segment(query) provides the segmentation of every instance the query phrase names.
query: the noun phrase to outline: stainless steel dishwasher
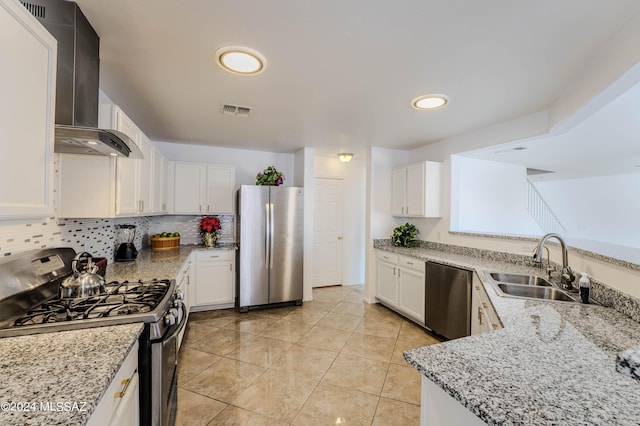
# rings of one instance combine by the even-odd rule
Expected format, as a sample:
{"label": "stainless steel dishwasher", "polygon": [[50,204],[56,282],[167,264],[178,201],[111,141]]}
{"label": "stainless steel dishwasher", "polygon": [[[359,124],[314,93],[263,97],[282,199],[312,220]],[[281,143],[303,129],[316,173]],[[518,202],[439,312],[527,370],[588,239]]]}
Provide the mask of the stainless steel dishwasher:
{"label": "stainless steel dishwasher", "polygon": [[426,262],[425,312],[425,325],[434,332],[448,339],[452,339],[469,336],[471,327],[470,315],[471,305],[471,283],[472,279],[470,271],[432,262]]}

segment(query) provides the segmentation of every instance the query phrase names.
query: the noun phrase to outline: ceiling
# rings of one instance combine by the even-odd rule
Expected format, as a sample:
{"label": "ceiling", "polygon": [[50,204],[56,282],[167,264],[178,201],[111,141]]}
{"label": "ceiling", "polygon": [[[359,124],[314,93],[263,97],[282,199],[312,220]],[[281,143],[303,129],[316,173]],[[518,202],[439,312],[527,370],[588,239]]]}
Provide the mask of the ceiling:
{"label": "ceiling", "polygon": [[565,133],[557,134],[499,145],[466,153],[465,156],[484,160],[504,162],[521,165],[525,167],[554,172],[550,174],[540,174],[529,176],[532,181],[543,181],[624,174],[640,173],[640,121],[637,116],[640,106],[640,84],[637,84]]}
{"label": "ceiling", "polygon": [[[534,1],[492,0],[402,0],[246,1],[198,0],[76,0],[101,38],[101,89],[127,112],[152,140],[179,142],[289,153],[303,147],[316,147],[318,153],[333,154],[343,151],[362,153],[370,146],[410,149],[548,108],[583,67],[627,21],[640,12],[638,0],[538,0]],[[227,45],[243,45],[259,51],[267,60],[266,70],[256,76],[242,76],[226,72],[213,61],[216,50]],[[451,101],[445,108],[431,111],[416,111],[409,106],[414,97],[429,93],[445,93]],[[221,114],[222,103],[252,107],[248,119]]]}

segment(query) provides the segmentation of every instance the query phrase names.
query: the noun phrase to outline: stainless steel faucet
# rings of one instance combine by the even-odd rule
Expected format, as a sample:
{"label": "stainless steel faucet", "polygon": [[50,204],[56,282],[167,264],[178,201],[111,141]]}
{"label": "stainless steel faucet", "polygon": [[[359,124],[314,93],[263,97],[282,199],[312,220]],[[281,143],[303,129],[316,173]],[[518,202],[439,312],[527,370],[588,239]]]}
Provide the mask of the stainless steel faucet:
{"label": "stainless steel faucet", "polygon": [[545,244],[548,239],[554,237],[560,242],[562,253],[562,266],[561,283],[563,288],[567,290],[573,291],[573,287],[571,283],[575,281],[575,277],[568,263],[568,252],[566,244],[560,235],[556,233],[548,233],[540,239],[534,251],[533,260],[538,263],[542,263],[543,258],[543,254],[542,250]]}

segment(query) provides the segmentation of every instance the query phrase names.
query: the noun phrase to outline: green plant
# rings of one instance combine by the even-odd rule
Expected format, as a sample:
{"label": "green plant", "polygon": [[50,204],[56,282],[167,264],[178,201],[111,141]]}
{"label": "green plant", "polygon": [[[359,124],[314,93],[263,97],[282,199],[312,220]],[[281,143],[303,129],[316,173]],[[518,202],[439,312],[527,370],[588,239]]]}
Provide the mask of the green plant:
{"label": "green plant", "polygon": [[278,186],[283,184],[284,179],[284,175],[275,168],[275,166],[269,166],[262,172],[257,174],[256,179],[256,185],[273,185]]}
{"label": "green plant", "polygon": [[418,229],[412,224],[407,223],[394,228],[391,238],[393,245],[399,247],[414,247],[416,243],[415,240],[418,233]]}

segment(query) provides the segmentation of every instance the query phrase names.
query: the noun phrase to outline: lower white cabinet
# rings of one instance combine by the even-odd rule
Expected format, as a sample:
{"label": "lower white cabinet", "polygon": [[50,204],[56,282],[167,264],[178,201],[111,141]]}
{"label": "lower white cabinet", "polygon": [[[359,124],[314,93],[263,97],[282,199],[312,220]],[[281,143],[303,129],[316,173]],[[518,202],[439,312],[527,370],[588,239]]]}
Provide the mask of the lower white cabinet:
{"label": "lower white cabinet", "polygon": [[205,250],[195,252],[195,266],[194,283],[190,290],[194,291],[191,309],[193,311],[226,308],[233,307],[235,302],[235,252],[230,250]]}
{"label": "lower white cabinet", "polygon": [[397,306],[398,302],[398,293],[397,266],[398,256],[393,254],[382,252],[378,252],[377,257],[377,291],[376,296],[380,301],[393,306]]}
{"label": "lower white cabinet", "polygon": [[471,335],[483,333],[497,329],[502,328],[499,318],[484,288],[484,286],[478,276],[474,273],[473,275],[472,290]]}
{"label": "lower white cabinet", "polygon": [[139,379],[137,370],[138,364],[138,343],[136,342],[120,367],[105,394],[99,402],[94,412],[89,419],[88,426],[104,426],[108,425],[129,426],[135,426],[139,425],[140,416],[139,391]]}
{"label": "lower white cabinet", "polygon": [[424,323],[425,319],[425,262],[421,260],[399,256],[398,283],[398,305],[399,309],[411,318],[419,323]]}
{"label": "lower white cabinet", "polygon": [[[191,274],[192,256],[189,256],[182,265],[176,277],[176,290],[182,290],[183,294],[183,309],[188,318],[191,305],[192,305],[193,291],[191,283]],[[180,349],[186,328],[187,327],[183,327],[178,336],[178,349]]]}
{"label": "lower white cabinet", "polygon": [[425,301],[425,262],[416,258],[397,255],[383,251],[377,251],[377,298],[380,302],[419,323],[424,325]]}

